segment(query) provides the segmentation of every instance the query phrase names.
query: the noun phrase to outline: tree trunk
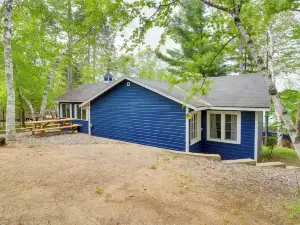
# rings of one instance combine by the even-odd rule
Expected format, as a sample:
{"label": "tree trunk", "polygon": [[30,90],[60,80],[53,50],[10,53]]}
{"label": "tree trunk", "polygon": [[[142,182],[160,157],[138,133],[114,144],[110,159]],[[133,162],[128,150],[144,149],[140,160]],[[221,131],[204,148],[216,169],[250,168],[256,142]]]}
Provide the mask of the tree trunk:
{"label": "tree trunk", "polygon": [[12,19],[12,0],[5,0],[4,3],[4,30],[3,34],[4,52],[5,73],[6,79],[7,104],[6,115],[6,132],[7,140],[12,142],[15,138],[16,131],[15,126],[15,91],[14,87],[13,68],[12,54],[11,41]]}
{"label": "tree trunk", "polygon": [[300,101],[298,101],[298,110],[296,116],[296,134],[297,132],[296,136],[296,140],[295,143],[296,141],[299,145],[300,139]]}
{"label": "tree trunk", "polygon": [[277,89],[273,81],[270,73],[268,74],[264,65],[264,62],[262,58],[259,54],[259,52],[249,34],[243,25],[239,16],[239,13],[241,9],[241,1],[237,4],[235,6],[232,10],[222,6],[215,5],[213,1],[205,0],[200,0],[205,4],[223,11],[228,13],[233,17],[233,21],[243,38],[249,50],[252,57],[255,61],[258,67],[262,73],[267,79],[269,93],[273,101],[276,110],[279,114],[282,121],[287,129],[299,159],[300,159],[300,141],[297,135],[296,128],[294,123],[281,102]]}
{"label": "tree trunk", "polygon": [[[274,46],[273,37],[270,29],[268,26],[267,31],[268,44],[267,49],[267,59],[269,72],[272,80],[275,86],[275,79],[274,60]],[[278,138],[277,142],[277,146],[280,147],[283,145],[283,137],[282,126],[282,122],[280,116],[279,112],[278,114],[276,107],[275,110],[276,117],[278,124],[276,128],[277,130],[277,138]]]}
{"label": "tree trunk", "polygon": [[47,76],[47,78],[45,88],[43,94],[42,102],[39,116],[39,120],[42,120],[44,117],[46,112],[46,108],[48,99],[48,93],[51,86],[51,84],[53,77],[59,66],[62,61],[67,53],[77,44],[82,40],[93,30],[94,26],[92,25],[89,29],[83,36],[73,43],[70,49],[68,45],[66,48],[59,57],[56,61],[52,69]]}
{"label": "tree trunk", "polygon": [[29,108],[32,116],[32,120],[35,121],[35,111],[31,103],[25,96],[22,91],[20,87],[19,88],[19,92],[21,97],[25,102]]}
{"label": "tree trunk", "polygon": [[264,145],[267,146],[268,144],[268,136],[269,128],[268,130],[269,122],[269,117],[267,112],[265,112],[265,134]]}
{"label": "tree trunk", "polygon": [[275,86],[275,78],[274,61],[274,44],[272,34],[270,29],[268,28],[267,27],[267,32],[268,44],[267,48],[268,54],[267,53],[268,57],[267,59],[268,61],[268,66],[270,73],[271,78]]}
{"label": "tree trunk", "polygon": [[269,93],[273,101],[276,110],[288,131],[291,138],[299,159],[300,159],[300,140],[296,140],[296,131],[295,126],[291,118],[288,114],[286,110],[281,102],[277,89],[273,81],[271,73],[268,74],[265,69],[264,63],[262,58],[258,53],[258,51],[251,38],[246,30],[241,23],[241,21],[239,17],[236,13],[232,12],[232,16],[235,24],[240,32],[244,38],[247,45],[252,56],[256,62],[258,67],[262,72],[265,77],[267,77],[267,81],[268,85]]}
{"label": "tree trunk", "polygon": [[26,127],[25,122],[25,112],[24,107],[21,112],[21,115],[22,127]]}
{"label": "tree trunk", "polygon": [[72,44],[72,15],[71,0],[68,0],[68,17],[69,23],[68,40],[68,46],[69,50],[68,55],[68,86],[69,92],[72,89],[73,85],[72,65],[72,52],[71,48]]}
{"label": "tree trunk", "polygon": [[239,64],[239,72],[241,76],[243,73],[244,68],[243,61],[243,43],[242,39],[240,39],[239,50],[240,56],[241,58]]}
{"label": "tree trunk", "polygon": [[93,48],[92,46],[93,50],[93,69],[92,67],[93,71],[92,72],[94,80],[97,76],[96,73],[96,43],[97,45],[96,40],[96,35],[94,35],[95,41],[95,43],[93,43]]}

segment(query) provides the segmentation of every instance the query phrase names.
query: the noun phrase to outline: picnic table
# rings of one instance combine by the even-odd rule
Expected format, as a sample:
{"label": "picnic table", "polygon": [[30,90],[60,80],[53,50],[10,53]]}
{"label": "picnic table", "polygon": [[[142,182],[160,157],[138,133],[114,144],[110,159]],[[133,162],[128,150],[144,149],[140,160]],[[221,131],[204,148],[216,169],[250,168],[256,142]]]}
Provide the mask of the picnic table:
{"label": "picnic table", "polygon": [[67,119],[51,120],[44,120],[34,121],[24,122],[28,125],[32,125],[33,126],[29,128],[33,135],[37,132],[41,133],[43,136],[46,131],[54,130],[58,130],[63,131],[66,129],[71,129],[73,134],[81,125],[79,124],[74,124],[72,123],[73,119],[69,118],[65,118]]}

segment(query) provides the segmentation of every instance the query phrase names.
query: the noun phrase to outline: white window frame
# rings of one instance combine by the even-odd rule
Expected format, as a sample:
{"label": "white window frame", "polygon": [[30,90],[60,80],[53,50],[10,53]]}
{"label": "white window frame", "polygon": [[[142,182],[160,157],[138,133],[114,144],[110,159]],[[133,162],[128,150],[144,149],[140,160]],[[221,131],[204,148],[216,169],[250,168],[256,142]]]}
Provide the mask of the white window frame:
{"label": "white window frame", "polygon": [[191,124],[194,114],[197,114],[197,122],[196,120],[197,126],[197,132],[198,130],[197,135],[198,133],[197,137],[196,137],[192,139],[190,139],[190,145],[192,145],[200,141],[201,139],[202,130],[201,125],[201,111],[196,112],[194,111],[190,113],[192,118],[190,120],[190,124],[189,129],[190,127],[189,133],[190,131],[190,138],[191,136]]}
{"label": "white window frame", "polygon": [[[68,103],[60,103],[60,113],[59,117],[62,118],[72,118],[72,104]],[[63,117],[63,105],[69,105],[70,109],[70,113],[69,117]]]}
{"label": "white window frame", "polygon": [[[75,112],[74,115],[77,120],[81,120],[88,121],[89,119],[89,107],[87,107],[85,108],[86,112],[86,119],[84,119],[78,118],[77,112],[77,108],[78,108],[80,104],[74,104],[74,108]],[[82,115],[82,111],[84,106],[82,107],[80,107],[81,113],[81,117]]]}
{"label": "white window frame", "polygon": [[[237,144],[241,144],[241,112],[239,111],[213,111],[209,110],[208,112],[207,110],[207,140],[210,141],[222,142],[226,143]],[[232,140],[226,140],[225,137],[225,115],[237,115],[237,139],[236,141]],[[221,137],[220,139],[212,138],[210,136],[210,120],[211,114],[221,114]]]}

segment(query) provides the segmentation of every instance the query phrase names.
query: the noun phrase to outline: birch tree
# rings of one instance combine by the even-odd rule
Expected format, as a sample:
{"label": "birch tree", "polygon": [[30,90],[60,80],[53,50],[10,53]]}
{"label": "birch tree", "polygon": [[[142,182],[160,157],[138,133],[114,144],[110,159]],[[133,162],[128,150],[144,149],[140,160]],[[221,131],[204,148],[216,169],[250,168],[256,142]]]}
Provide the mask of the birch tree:
{"label": "birch tree", "polygon": [[[242,39],[246,48],[255,62],[257,67],[266,78],[267,81],[269,94],[274,104],[275,109],[278,113],[290,136],[299,158],[300,158],[300,138],[296,131],[295,123],[294,123],[281,101],[278,91],[270,73],[266,70],[265,61],[265,56],[261,54],[260,48],[256,47],[260,44],[254,42],[258,39],[253,38],[253,34],[262,32],[272,17],[282,11],[293,10],[299,7],[298,3],[296,1],[288,0],[266,0],[262,1],[224,0],[213,1],[211,0],[198,0],[205,4],[206,6],[219,13],[223,13],[226,17],[223,23],[228,23],[233,32],[236,32]],[[137,36],[137,38],[144,38],[146,31],[155,26],[166,27],[170,20],[169,16],[180,1],[178,0],[168,1],[164,0],[157,4],[149,0],[146,4],[145,1],[141,1],[141,5],[155,8],[154,12],[151,16],[147,18],[142,14],[140,17],[141,21],[141,28],[134,33],[133,38]],[[164,41],[167,34],[167,30],[162,37]],[[251,33],[248,29],[252,27]],[[254,26],[256,30],[252,30]]]}
{"label": "birch tree", "polygon": [[7,104],[6,111],[6,132],[7,140],[12,142],[15,138],[15,132],[16,134],[15,125],[15,94],[14,81],[13,72],[12,49],[11,45],[12,29],[12,19],[13,1],[11,0],[5,0],[4,3],[4,30],[3,34],[4,52],[5,73],[6,79]]}
{"label": "birch tree", "polygon": [[287,111],[281,102],[277,89],[274,82],[273,83],[272,74],[267,72],[265,66],[264,61],[252,39],[250,35],[243,25],[241,19],[240,14],[242,7],[242,2],[241,0],[234,4],[231,9],[221,5],[217,5],[210,1],[206,0],[202,0],[202,2],[209,6],[227,13],[230,15],[234,23],[244,40],[249,50],[257,65],[260,69],[263,74],[267,79],[269,94],[271,97],[274,104],[276,110],[288,131],[289,134],[292,140],[293,145],[300,160],[300,136],[297,134],[295,125],[291,118],[288,114]]}

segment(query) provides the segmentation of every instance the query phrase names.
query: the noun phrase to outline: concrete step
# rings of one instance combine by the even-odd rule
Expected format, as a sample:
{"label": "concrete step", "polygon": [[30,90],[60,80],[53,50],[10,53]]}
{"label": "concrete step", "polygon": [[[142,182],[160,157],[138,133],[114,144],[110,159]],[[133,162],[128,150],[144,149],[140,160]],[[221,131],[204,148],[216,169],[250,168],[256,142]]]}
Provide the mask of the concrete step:
{"label": "concrete step", "polygon": [[185,155],[192,156],[196,157],[203,158],[211,160],[215,160],[219,161],[221,160],[221,156],[218,154],[209,154],[199,153],[187,152],[183,152],[171,150],[166,150],[169,152],[179,155]]}
{"label": "concrete step", "polygon": [[257,163],[256,166],[264,168],[270,168],[277,167],[286,168],[286,164],[281,162],[265,162],[263,163]]}
{"label": "concrete step", "polygon": [[294,166],[286,166],[286,169],[294,170],[292,169],[299,170],[300,168],[300,167]]}
{"label": "concrete step", "polygon": [[247,159],[243,159],[229,160],[222,160],[222,163],[227,164],[239,164],[252,165],[256,165],[256,161],[252,159],[248,158]]}

